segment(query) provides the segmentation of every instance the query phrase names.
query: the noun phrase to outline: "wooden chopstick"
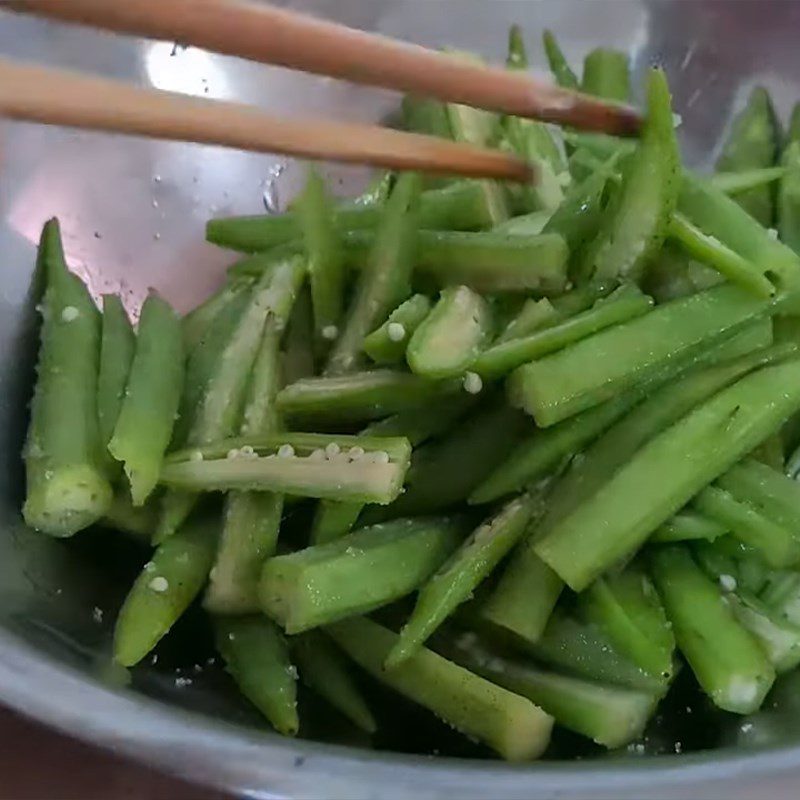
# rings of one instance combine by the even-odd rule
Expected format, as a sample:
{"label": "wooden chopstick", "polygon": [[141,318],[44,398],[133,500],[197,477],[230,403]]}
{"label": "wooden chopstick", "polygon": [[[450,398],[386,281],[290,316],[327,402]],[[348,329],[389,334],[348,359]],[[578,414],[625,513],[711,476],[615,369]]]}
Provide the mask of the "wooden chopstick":
{"label": "wooden chopstick", "polygon": [[371,165],[394,169],[411,169],[446,174],[528,181],[535,178],[530,164],[510,154],[456,143],[430,136],[406,133],[385,128],[309,118],[286,119],[269,115],[247,105],[192,97],[165,91],[144,89],[120,82],[0,59],[0,114],[14,119],[139,135],[158,138],[214,144],[248,150]]}
{"label": "wooden chopstick", "polygon": [[4,6],[14,10],[146,37],[171,40],[221,53],[365,84],[436,97],[440,99],[520,116],[536,118],[583,129],[628,136],[637,132],[642,119],[631,107],[613,104],[552,85],[522,73],[484,67],[447,54],[260,3],[243,0],[9,0]]}

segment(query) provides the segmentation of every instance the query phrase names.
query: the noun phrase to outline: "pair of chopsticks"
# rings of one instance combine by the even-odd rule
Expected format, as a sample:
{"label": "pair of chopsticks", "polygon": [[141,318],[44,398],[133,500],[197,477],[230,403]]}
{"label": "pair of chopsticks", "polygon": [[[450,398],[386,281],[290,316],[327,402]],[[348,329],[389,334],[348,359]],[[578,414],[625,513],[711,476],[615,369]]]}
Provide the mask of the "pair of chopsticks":
{"label": "pair of chopsticks", "polygon": [[[259,3],[242,0],[6,0],[5,9],[150,38],[171,40],[216,52],[367,85],[377,86],[578,128],[628,136],[636,133],[641,120],[634,110],[554,86],[521,73],[480,66],[443,53]],[[314,119],[283,119],[243,104],[196,98],[165,91],[142,89],[115,81],[0,59],[0,114],[20,120],[227,146],[246,150],[284,154],[392,168],[527,181],[534,178],[531,165],[511,154],[384,128]]]}

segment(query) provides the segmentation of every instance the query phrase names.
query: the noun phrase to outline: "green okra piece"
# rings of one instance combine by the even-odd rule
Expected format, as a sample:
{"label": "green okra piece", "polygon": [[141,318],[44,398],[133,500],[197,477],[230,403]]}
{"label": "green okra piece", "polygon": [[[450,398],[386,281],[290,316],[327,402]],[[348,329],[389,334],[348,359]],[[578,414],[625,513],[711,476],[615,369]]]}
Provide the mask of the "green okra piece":
{"label": "green okra piece", "polygon": [[183,331],[184,346],[187,353],[191,353],[194,349],[204,338],[213,322],[224,309],[239,295],[246,294],[252,285],[252,279],[248,277],[229,281],[202,303],[184,316],[181,323]]}
{"label": "green okra piece", "polygon": [[726,596],[736,618],[758,641],[777,674],[783,674],[796,668],[800,662],[800,627],[787,621],[757,598],[745,592],[737,592]]}
{"label": "green okra piece", "polygon": [[410,94],[406,94],[403,98],[401,105],[402,121],[404,129],[411,132],[437,136],[447,139],[453,139],[449,118],[445,104],[435,99]]}
{"label": "green okra piece", "polygon": [[363,434],[373,436],[386,436],[390,437],[401,436],[407,438],[410,444],[414,447],[447,432],[469,411],[478,403],[478,396],[465,392],[439,399],[423,407],[398,413],[372,423],[365,428]]}
{"label": "green okra piece", "polygon": [[[276,263],[262,275],[238,321],[211,364],[204,390],[199,397],[185,441],[192,446],[199,446],[231,436],[237,431],[241,421],[252,369],[260,349],[265,325],[269,315],[282,319],[286,318],[307,271],[303,259],[297,255]],[[172,533],[190,511],[196,499],[191,494],[192,486],[184,486],[182,492],[167,491],[164,496],[164,509],[155,540],[161,541]],[[249,488],[245,485],[230,488]]]}
{"label": "green okra piece", "polygon": [[420,176],[414,173],[408,173],[399,178],[383,209],[381,220],[366,260],[366,268],[359,276],[351,303],[341,330],[333,343],[326,368],[326,374],[336,375],[356,371],[362,360],[362,350],[365,337],[386,318],[390,311],[410,295],[410,282],[414,253],[417,246],[417,208],[420,189]]}
{"label": "green okra piece", "polygon": [[772,237],[768,229],[762,226],[734,200],[702,179],[684,171],[677,208],[690,222],[707,235],[714,238],[752,264],[757,266],[780,289],[793,289],[800,281],[800,258],[787,245]]}
{"label": "green okra piece", "polygon": [[162,461],[171,439],[174,423],[178,410],[184,378],[184,356],[182,334],[179,318],[170,305],[156,294],[151,291],[142,307],[134,356],[118,419],[108,448],[113,457],[123,463],[134,505],[142,506],[157,484]]}
{"label": "green okra piece", "polygon": [[212,447],[229,447],[227,454],[200,449],[185,451],[166,460],[161,472],[160,481],[168,486],[190,492],[215,491],[241,491],[268,492],[349,502],[389,504],[400,494],[408,465],[408,443],[402,439],[392,448],[393,439],[377,440],[377,446],[370,447],[370,441],[355,437],[357,443],[343,452],[338,443],[349,437],[318,437],[324,444],[308,452],[293,444],[297,435],[274,436],[263,445],[256,439],[227,440]]}
{"label": "green okra piece", "polygon": [[627,54],[616,50],[605,48],[597,48],[588,53],[584,61],[581,89],[585,93],[607,99],[622,102],[629,102],[631,93],[629,64]]}
{"label": "green okra piece", "polygon": [[456,547],[463,536],[463,524],[456,519],[440,518],[399,519],[361,529],[330,543],[313,546],[297,552],[268,559],[262,570],[259,589],[259,599],[262,610],[281,625],[288,634],[295,634],[351,616],[369,612],[409,594],[426,581]]}
{"label": "green okra piece", "polygon": [[645,444],[715,394],[756,369],[798,355],[795,346],[777,345],[756,351],[709,368],[696,369],[678,380],[661,387],[607,430],[574,461],[550,494],[547,512],[538,533],[542,535],[574,508],[600,490],[617,471],[626,465]]}
{"label": "green okra piece", "polygon": [[432,306],[430,299],[424,294],[414,294],[390,313],[386,321],[371,333],[365,337],[363,348],[372,361],[380,365],[388,365],[400,363],[404,360],[407,346],[414,333],[430,313]]}
{"label": "green okra piece", "polygon": [[527,52],[524,41],[524,35],[520,26],[516,24],[512,24],[509,29],[508,42],[508,51],[506,62],[506,67],[510,69],[525,70],[529,69],[529,62]]}
{"label": "green okra piece", "polygon": [[[752,372],[704,402],[675,424],[649,441],[590,498],[561,520],[533,546],[536,552],[573,590],[580,591],[598,576],[636,550],[651,533],[681,508],[701,489],[726,471],[781,424],[800,404],[800,361],[791,360]],[[679,472],[671,468],[676,462],[682,464]],[[792,388],[792,381],[798,378],[798,388]]]}
{"label": "green okra piece", "polygon": [[624,172],[623,182],[612,208],[608,210],[605,221],[593,242],[589,245],[579,271],[582,275],[602,279],[618,277],[636,280],[641,277],[649,261],[660,248],[665,236],[670,216],[677,202],[680,185],[680,163],[673,122],[669,90],[664,72],[653,68],[649,73],[647,84],[647,115],[641,134],[638,146]]}
{"label": "green okra piece", "polygon": [[377,723],[349,670],[343,657],[334,645],[323,635],[315,631],[309,631],[292,640],[292,651],[297,661],[302,682],[324,699],[358,727],[368,733],[374,733],[377,729]]}
{"label": "green okra piece", "polygon": [[204,607],[210,612],[216,614],[239,614],[258,611],[257,590],[261,567],[265,560],[274,553],[277,541],[283,508],[283,495],[271,492],[231,492],[226,498],[219,541],[215,561],[203,602]]}
{"label": "green okra piece", "polygon": [[[261,567],[265,559],[273,554],[277,542],[283,507],[282,495],[266,492],[230,492],[226,498],[222,529],[215,563],[204,601],[206,609],[218,613],[243,613],[257,610],[257,586]],[[299,288],[291,281],[282,287],[276,285],[270,313],[265,321],[260,347],[254,363],[245,401],[240,432],[243,437],[256,437],[276,431],[281,426],[275,408],[275,398],[280,385],[280,342]]]}
{"label": "green okra piece", "polygon": [[739,501],[751,506],[767,518],[791,531],[800,530],[800,485],[794,480],[772,468],[752,458],[748,458],[742,461],[722,476],[717,482],[719,486],[729,492]]}
{"label": "green okra piece", "polygon": [[733,536],[756,550],[771,567],[784,568],[796,565],[800,559],[800,542],[792,535],[791,531],[774,522],[746,503],[740,502],[728,492],[716,486],[708,486],[697,495],[693,504],[703,514],[719,522],[728,528]]}
{"label": "green okra piece", "polygon": [[356,618],[337,623],[328,630],[332,638],[353,660],[378,680],[413,701],[428,709],[460,732],[487,745],[507,761],[523,761],[533,759],[541,755],[549,742],[553,719],[531,701],[502,688],[425,648],[421,649],[404,663],[392,670],[384,670],[383,663],[398,637],[393,632],[366,618]]}
{"label": "green okra piece", "polygon": [[672,673],[668,676],[651,674],[633,662],[594,624],[558,608],[551,616],[543,633],[536,641],[518,639],[519,648],[531,655],[539,662],[562,672],[600,683],[626,687],[654,693],[662,696],[666,693]]}
{"label": "green okra piece", "polygon": [[[638,404],[649,394],[693,367],[721,361],[764,348],[771,343],[771,320],[759,320],[728,340],[685,358],[674,359],[661,374],[597,406],[524,438],[510,455],[509,459],[498,467],[470,496],[469,502],[473,504],[488,502],[523,488],[550,473],[567,458],[579,451]],[[789,355],[792,350],[764,352],[767,364],[772,357],[776,360]]]}
{"label": "green okra piece", "polygon": [[668,678],[674,673],[673,659],[675,639],[657,593],[644,569],[636,562],[622,570],[600,578],[579,597],[579,607],[581,614],[613,642],[618,650],[644,671],[652,675]]}
{"label": "green okra piece", "polygon": [[781,437],[782,430],[773,434],[762,442],[752,453],[753,459],[778,471],[782,470],[784,465],[784,458],[782,436]]}
{"label": "green okra piece", "polygon": [[386,512],[409,516],[437,512],[463,502],[474,489],[509,453],[518,439],[531,426],[525,417],[512,409],[498,399],[492,398],[445,436],[426,444],[415,452],[409,472],[405,491]]}
{"label": "green okra piece", "polygon": [[563,581],[543,562],[539,559],[525,540],[518,545],[495,588],[479,605],[479,622],[502,638],[510,639],[512,643],[533,643],[538,641],[544,631],[563,588]]}
{"label": "green okra piece", "polygon": [[104,467],[106,460],[98,422],[98,366],[101,338],[100,315],[84,284],[66,268],[57,219],[51,219],[43,228],[38,250],[36,272],[44,278],[46,286],[41,302],[42,322],[36,382],[24,455],[27,485],[23,516],[29,526],[53,536],[70,536],[101,518],[111,505],[112,491]]}
{"label": "green okra piece", "polygon": [[[493,206],[494,200],[481,181],[461,180],[441,188],[425,191],[420,195],[418,224],[423,228],[431,230],[478,230],[490,227],[497,221],[497,213]],[[302,229],[295,213],[291,212],[283,215],[263,215],[212,219],[207,223],[206,237],[209,242],[238,251],[255,253],[298,241],[302,235]],[[382,214],[382,203],[352,204],[335,209],[336,228],[341,232],[376,229]]]}
{"label": "green okra piece", "polygon": [[310,541],[311,545],[325,544],[340,538],[350,532],[364,508],[362,503],[353,503],[322,500],[317,506],[312,526]]}
{"label": "green okra piece", "polygon": [[570,67],[553,33],[549,30],[543,31],[543,45],[550,69],[558,85],[570,89],[579,89],[579,81],[576,75]]}
{"label": "green okra piece", "polygon": [[386,668],[391,669],[405,661],[416,652],[434,632],[460,605],[471,597],[475,589],[495,568],[500,561],[519,541],[541,503],[540,498],[524,495],[509,503],[496,514],[478,527],[450,557],[447,561],[420,589],[413,612],[400,632],[399,638],[387,657]]}
{"label": "green okra piece", "polygon": [[742,591],[758,596],[768,591],[768,587],[774,583],[778,576],[788,574],[789,570],[776,570],[768,566],[762,559],[761,555],[756,549],[729,535],[714,542],[697,542],[692,546],[693,555],[705,572],[720,583],[721,588],[731,592],[731,580],[728,576],[733,578],[737,588]]}
{"label": "green okra piece", "polygon": [[712,542],[722,536],[728,533],[729,529],[718,521],[696,511],[688,509],[684,509],[676,514],[656,530],[650,538],[650,542],[668,543],[697,540]]}
{"label": "green okra piece", "polygon": [[458,391],[459,383],[451,381],[435,381],[397,370],[379,369],[345,375],[302,379],[283,389],[277,396],[277,408],[285,415],[296,420],[319,422],[368,421],[422,406],[439,398],[454,394]]}
{"label": "green okra piece", "polygon": [[621,747],[636,739],[641,735],[657,704],[659,697],[657,693],[600,683],[545,670],[517,657],[513,658],[499,656],[470,632],[448,636],[442,651],[456,662],[496,684],[529,699],[553,717],[557,723],[610,749]]}
{"label": "green okra piece", "polygon": [[201,332],[191,349],[187,349],[186,371],[178,418],[174,425],[172,446],[179,447],[185,444],[198,407],[219,364],[235,330],[251,299],[251,291],[249,287],[230,298]]}
{"label": "green okra piece", "polygon": [[493,328],[493,316],[490,306],[484,298],[466,286],[453,286],[443,289],[432,311],[419,326],[409,341],[406,356],[409,366],[415,374],[434,379],[453,378],[463,374],[473,363],[490,338]]}
{"label": "green okra piece", "polygon": [[126,311],[119,296],[106,293],[103,297],[103,309],[99,369],[97,381],[98,392],[97,407],[101,443],[107,444],[111,438],[120,412],[136,345],[136,338]]}
{"label": "green okra piece", "polygon": [[713,582],[705,576],[684,547],[673,545],[655,549],[651,556],[651,567],[654,580],[673,628],[679,649],[683,653],[704,691],[718,707],[734,713],[748,714],[757,710],[774,682],[775,672],[757,641],[736,618],[731,608],[724,602],[721,592]]}
{"label": "green okra piece", "polygon": [[609,297],[598,300],[594,307],[537,332],[492,346],[479,355],[472,365],[471,369],[484,378],[493,379],[501,377],[525,363],[538,359],[607,328],[649,312],[653,305],[652,299],[641,293],[635,286],[627,285],[618,289]]}
{"label": "green okra piece", "polygon": [[[717,170],[727,171],[773,167],[775,163],[781,136],[776,115],[768,91],[760,86],[753,89],[744,108],[734,119],[728,136],[716,165]],[[774,215],[774,193],[770,186],[747,190],[736,195],[736,202],[764,226],[771,227]]]}
{"label": "green okra piece", "polygon": [[214,619],[215,640],[217,649],[225,661],[225,667],[242,693],[269,721],[280,734],[294,737],[299,728],[296,693],[297,671],[290,659],[289,648],[283,635],[272,621],[261,616],[218,617]]}
{"label": "green okra piece", "polygon": [[[569,251],[564,239],[556,232],[546,232],[536,235],[524,235],[492,231],[473,232],[419,230],[417,237],[417,246],[413,261],[415,272],[428,277],[439,286],[465,284],[480,292],[535,292],[543,294],[557,294],[563,292],[567,281],[566,270]],[[357,231],[346,234],[344,238],[349,260],[357,264],[364,263],[367,254],[374,245],[376,238],[370,231]]]}
{"label": "green okra piece", "polygon": [[788,170],[785,166],[771,166],[762,168],[744,169],[727,172],[717,172],[707,178],[713,186],[728,195],[736,195],[741,192],[770,185],[783,179]]}
{"label": "green okra piece", "polygon": [[[273,431],[268,433],[224,439],[202,446],[188,448],[168,454],[165,460],[166,466],[178,463],[220,459],[226,457],[230,460],[274,456],[288,459],[291,455],[290,450],[299,458],[311,457],[312,462],[328,460],[341,464],[358,461],[364,456],[380,455],[380,458],[366,458],[365,462],[382,464],[388,455],[389,462],[404,466],[408,464],[411,451],[410,443],[403,437],[394,437],[355,435],[307,433]],[[282,447],[284,452],[277,456]]]}
{"label": "green okra piece", "polygon": [[196,515],[186,522],[181,529],[157,547],[150,560],[144,566],[127,596],[117,619],[114,635],[114,659],[124,666],[132,666],[142,660],[169,630],[203,588],[214,559],[219,521],[214,517]]}
{"label": "green okra piece", "polygon": [[327,195],[323,180],[314,169],[309,169],[306,185],[296,206],[297,219],[302,229],[312,301],[315,335],[324,341],[324,332],[338,326],[343,312],[346,274],[340,233],[336,227],[332,202]]}
{"label": "green okra piece", "polygon": [[674,212],[670,220],[669,227],[669,236],[680,244],[689,255],[712,268],[731,281],[759,297],[768,298],[775,294],[776,289],[758,267],[748,262],[738,254],[714,238],[706,235],[679,212]]}
{"label": "green okra piece", "polygon": [[[773,312],[775,308],[767,301],[755,298],[734,286],[724,285],[658,306],[652,312],[599,332],[532,363],[520,367],[511,375],[508,390],[511,402],[532,414],[540,426],[546,427],[593,406],[643,381],[652,379],[672,361],[734,333],[744,325]],[[606,358],[609,353],[615,354],[613,359]]]}

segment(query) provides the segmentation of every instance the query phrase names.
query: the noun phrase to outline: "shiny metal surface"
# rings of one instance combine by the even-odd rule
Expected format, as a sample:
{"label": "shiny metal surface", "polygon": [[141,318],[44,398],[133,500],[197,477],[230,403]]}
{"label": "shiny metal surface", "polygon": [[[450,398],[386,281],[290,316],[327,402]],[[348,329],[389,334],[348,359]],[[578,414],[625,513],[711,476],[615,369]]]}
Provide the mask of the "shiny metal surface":
{"label": "shiny metal surface", "polygon": [[[790,686],[754,721],[711,714],[699,704],[670,727],[655,728],[647,750],[672,752],[668,755],[635,754],[511,767],[495,762],[396,754],[306,740],[291,741],[273,735],[229,693],[225,677],[205,661],[210,651],[203,620],[190,616],[159,651],[159,661],[136,670],[133,678],[106,668],[115,611],[130,582],[131,565],[146,558],[108,532],[96,532],[69,542],[49,540],[26,531],[19,520],[22,471],[19,459],[36,345],[34,313],[29,293],[35,243],[42,221],[55,214],[62,219],[68,259],[95,292],[121,290],[132,312],[152,284],[184,311],[215,287],[230,256],[203,243],[203,223],[210,214],[255,213],[267,205],[283,205],[296,190],[304,168],[300,164],[206,147],[155,142],[3,123],[0,198],[0,448],[0,700],[56,727],[198,780],[257,797],[439,798],[446,795],[541,798],[794,797],[800,784],[800,723]],[[699,166],[707,161],[730,114],[754,81],[768,84],[783,115],[800,95],[800,64],[796,50],[800,5],[792,2],[657,2],[580,0],[321,0],[290,4],[352,24],[432,45],[452,45],[502,59],[508,25],[514,20],[526,26],[537,69],[544,66],[535,38],[543,26],[553,28],[576,64],[587,48],[602,43],[631,50],[637,70],[656,60],[669,71],[686,159]],[[343,119],[374,121],[387,116],[397,105],[393,95],[256,66],[167,43],[137,41],[1,14],[0,53],[200,95],[253,102],[273,111],[325,114]],[[338,192],[352,191],[364,183],[363,169],[329,169]],[[329,735],[323,724],[308,732],[317,739]]]}

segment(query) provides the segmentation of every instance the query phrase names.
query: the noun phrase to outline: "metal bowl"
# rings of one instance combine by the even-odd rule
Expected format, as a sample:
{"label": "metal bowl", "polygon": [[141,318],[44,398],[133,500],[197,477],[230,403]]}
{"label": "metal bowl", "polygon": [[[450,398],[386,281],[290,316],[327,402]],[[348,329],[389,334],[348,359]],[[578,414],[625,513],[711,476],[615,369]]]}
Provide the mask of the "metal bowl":
{"label": "metal bowl", "polygon": [[[68,261],[96,293],[120,290],[132,313],[151,284],[185,311],[215,287],[230,256],[203,243],[203,221],[213,214],[250,213],[283,204],[296,190],[304,168],[295,162],[213,148],[84,133],[22,124],[5,124],[2,130],[0,306],[0,449],[4,465],[0,481],[0,699],[8,705],[67,732],[201,782],[258,797],[438,798],[451,795],[537,798],[750,797],[784,797],[800,779],[800,720],[792,684],[779,688],[759,715],[749,721],[712,711],[684,680],[664,717],[656,720],[643,745],[620,754],[599,754],[563,736],[544,762],[515,767],[484,759],[481,752],[429,727],[427,716],[399,705],[385,722],[386,736],[372,743],[347,734],[344,745],[326,713],[314,714],[298,741],[277,737],[237,699],[221,670],[206,661],[213,654],[201,614],[189,614],[146,664],[129,674],[109,667],[110,636],[116,611],[144,554],[110,531],[93,531],[66,542],[31,533],[22,526],[19,513],[23,482],[20,458],[36,349],[35,315],[29,289],[36,240],[43,220],[57,214],[62,222]],[[784,116],[800,92],[795,42],[800,6],[792,2],[691,2],[467,0],[322,0],[291,4],[357,26],[435,46],[451,45],[502,60],[509,23],[524,24],[537,69],[545,66],[535,38],[543,27],[553,28],[574,61],[599,42],[630,51],[637,71],[654,61],[665,65],[671,80],[685,158],[699,167],[712,156],[724,125],[753,83],[766,84]],[[0,51],[5,55],[95,72],[165,89],[256,103],[275,111],[365,120],[382,120],[398,105],[395,95],[250,64],[163,42],[143,42],[5,14],[0,17]],[[341,193],[357,189],[365,180],[364,170],[331,168],[328,173]],[[438,758],[429,750],[442,742]]]}

